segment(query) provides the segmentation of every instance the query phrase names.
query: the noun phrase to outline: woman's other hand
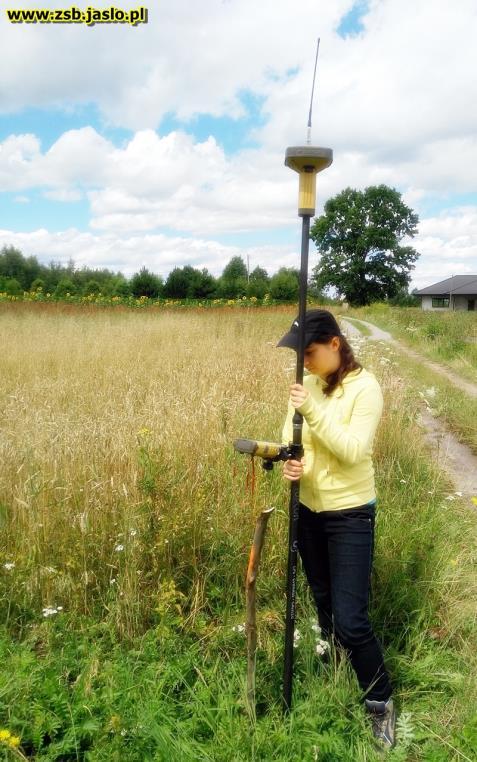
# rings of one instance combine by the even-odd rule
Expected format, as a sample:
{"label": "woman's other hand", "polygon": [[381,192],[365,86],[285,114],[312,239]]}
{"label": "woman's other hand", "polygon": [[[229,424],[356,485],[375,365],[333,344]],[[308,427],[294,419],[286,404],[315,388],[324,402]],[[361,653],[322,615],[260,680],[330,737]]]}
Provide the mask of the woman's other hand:
{"label": "woman's other hand", "polygon": [[300,479],[303,473],[305,459],[303,457],[301,461],[293,460],[288,460],[284,462],[283,470],[283,474],[284,478],[290,481],[296,481]]}
{"label": "woman's other hand", "polygon": [[309,397],[309,392],[300,384],[295,383],[290,386],[290,403],[295,409],[300,407],[305,401]]}

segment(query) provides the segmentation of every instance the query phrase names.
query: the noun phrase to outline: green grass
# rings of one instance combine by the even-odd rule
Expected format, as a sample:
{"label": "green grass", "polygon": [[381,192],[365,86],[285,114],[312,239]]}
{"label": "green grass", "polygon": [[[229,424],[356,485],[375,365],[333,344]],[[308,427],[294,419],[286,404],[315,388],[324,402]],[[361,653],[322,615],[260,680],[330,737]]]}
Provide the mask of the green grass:
{"label": "green grass", "polygon": [[[196,316],[106,312],[93,315],[3,314],[2,394],[5,413],[1,423],[0,526],[0,726],[21,737],[21,753],[34,760],[206,761],[313,760],[328,762],[371,762],[377,760],[355,678],[344,655],[334,652],[330,666],[322,665],[314,653],[311,604],[302,575],[299,580],[297,625],[303,636],[297,648],[294,711],[284,720],[280,709],[288,491],[278,469],[271,475],[257,469],[253,495],[248,460],[233,453],[231,442],[237,435],[278,439],[285,411],[292,353],[275,349],[276,340],[289,326],[292,312],[231,312]],[[445,501],[449,486],[429,462],[415,422],[419,401],[415,389],[397,378],[394,368],[374,347],[362,361],[379,376],[385,395],[385,411],[375,447],[378,509],[372,616],[392,679],[400,718],[400,741],[389,760],[473,760],[477,737],[476,516],[457,501]],[[251,720],[245,708],[246,639],[233,628],[245,620],[243,583],[256,514],[267,505],[277,506],[269,525],[258,584],[259,634],[256,720]],[[45,606],[55,607],[58,613],[42,617]],[[4,746],[5,759],[15,758]]]}

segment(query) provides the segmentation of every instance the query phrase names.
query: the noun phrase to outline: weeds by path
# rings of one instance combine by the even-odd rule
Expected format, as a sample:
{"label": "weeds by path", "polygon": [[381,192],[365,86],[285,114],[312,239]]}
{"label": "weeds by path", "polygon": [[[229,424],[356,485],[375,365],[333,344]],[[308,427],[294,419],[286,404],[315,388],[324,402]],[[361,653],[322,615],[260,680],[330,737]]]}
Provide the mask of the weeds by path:
{"label": "weeds by path", "polygon": [[392,335],[430,359],[447,365],[459,375],[475,383],[477,379],[477,312],[467,312],[463,311],[445,312],[425,311],[415,308],[400,308],[378,303],[364,308],[350,310],[348,315],[375,323],[381,328],[390,331]]}

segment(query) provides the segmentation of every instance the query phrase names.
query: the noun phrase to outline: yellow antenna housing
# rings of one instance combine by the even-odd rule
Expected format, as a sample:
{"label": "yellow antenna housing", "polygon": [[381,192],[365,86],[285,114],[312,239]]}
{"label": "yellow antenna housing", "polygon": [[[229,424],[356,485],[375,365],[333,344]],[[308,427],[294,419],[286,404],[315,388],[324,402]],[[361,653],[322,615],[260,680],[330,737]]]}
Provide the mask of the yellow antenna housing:
{"label": "yellow antenna housing", "polygon": [[285,165],[290,168],[299,173],[299,186],[298,215],[302,217],[311,216],[315,215],[316,195],[316,174],[330,166],[333,160],[333,153],[330,148],[307,146],[290,147],[286,149],[285,161]]}

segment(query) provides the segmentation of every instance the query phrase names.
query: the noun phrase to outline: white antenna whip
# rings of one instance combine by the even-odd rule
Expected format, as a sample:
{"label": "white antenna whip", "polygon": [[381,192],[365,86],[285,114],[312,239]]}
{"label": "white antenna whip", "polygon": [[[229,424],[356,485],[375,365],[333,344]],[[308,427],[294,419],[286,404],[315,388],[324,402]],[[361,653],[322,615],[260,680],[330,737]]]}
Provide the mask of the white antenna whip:
{"label": "white antenna whip", "polygon": [[317,43],[315,63],[313,79],[312,89],[311,93],[309,115],[308,119],[307,132],[307,144],[310,145],[311,143],[312,110],[315,81],[317,65],[318,56],[319,50],[320,38],[318,38]]}

